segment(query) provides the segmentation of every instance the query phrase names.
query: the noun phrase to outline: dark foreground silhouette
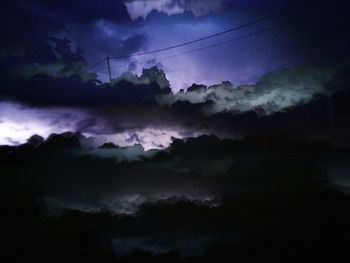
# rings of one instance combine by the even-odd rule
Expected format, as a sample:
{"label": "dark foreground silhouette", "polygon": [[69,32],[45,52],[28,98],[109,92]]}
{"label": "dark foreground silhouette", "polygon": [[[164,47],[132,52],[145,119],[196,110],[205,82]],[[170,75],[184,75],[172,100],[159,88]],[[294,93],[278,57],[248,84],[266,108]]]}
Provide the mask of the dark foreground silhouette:
{"label": "dark foreground silhouette", "polygon": [[[69,153],[80,146],[74,135],[50,138],[46,143],[32,137],[31,143],[17,147],[1,147],[1,237],[2,249],[0,255],[2,262],[22,262],[32,260],[39,262],[146,262],[332,262],[341,262],[348,257],[350,246],[350,198],[346,193],[348,149],[336,149],[321,143],[309,143],[277,137],[249,138],[239,141],[228,141],[206,136],[184,142],[176,139],[167,152],[160,152],[156,156],[136,162],[116,162],[114,158],[106,159],[86,156],[75,157]],[[220,159],[230,158],[235,162],[224,172],[214,178],[216,182],[220,181],[228,187],[220,188],[216,205],[208,205],[204,202],[191,202],[186,197],[143,204],[134,215],[117,215],[105,209],[95,212],[86,212],[69,209],[56,214],[48,213],[42,198],[52,196],[63,196],[73,190],[79,195],[92,194],[89,190],[95,187],[104,189],[103,182],[110,186],[121,173],[128,174],[145,172],[150,165],[154,173],[182,158],[183,167],[191,167],[192,171],[188,175],[195,173],[210,185],[211,181],[196,168],[196,158],[204,160],[200,167],[216,157]],[[90,181],[92,187],[80,179]],[[72,186],[74,181],[83,182]],[[63,189],[56,185],[62,183]],[[330,174],[340,175],[334,178]]]}

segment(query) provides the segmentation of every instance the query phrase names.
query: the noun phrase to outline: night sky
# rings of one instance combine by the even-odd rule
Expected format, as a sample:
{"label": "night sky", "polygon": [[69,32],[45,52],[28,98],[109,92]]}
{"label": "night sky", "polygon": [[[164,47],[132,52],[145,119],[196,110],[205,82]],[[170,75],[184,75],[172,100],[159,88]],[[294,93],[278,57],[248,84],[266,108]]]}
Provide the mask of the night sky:
{"label": "night sky", "polygon": [[39,262],[148,262],[348,262],[350,243],[350,124],[350,19],[348,1],[254,0],[62,0],[0,0],[0,192],[1,262],[20,262],[32,260]]}

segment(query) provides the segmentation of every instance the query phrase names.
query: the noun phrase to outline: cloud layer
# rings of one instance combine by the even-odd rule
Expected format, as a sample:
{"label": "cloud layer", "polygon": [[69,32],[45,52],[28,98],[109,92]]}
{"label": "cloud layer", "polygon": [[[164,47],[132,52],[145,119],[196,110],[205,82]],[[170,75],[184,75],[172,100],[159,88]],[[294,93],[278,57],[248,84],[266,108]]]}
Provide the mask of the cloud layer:
{"label": "cloud layer", "polygon": [[235,87],[229,82],[224,82],[221,84],[208,87],[199,85],[193,85],[188,90],[173,94],[157,95],[157,101],[162,105],[172,105],[178,102],[188,102],[192,104],[202,104],[202,110],[204,114],[212,115],[222,112],[230,112],[234,114],[251,111],[256,111],[260,115],[268,115],[285,110],[292,107],[309,102],[317,95],[328,94],[335,91],[330,89],[329,85],[336,78],[338,73],[348,66],[344,65],[322,66],[314,66],[302,66],[295,68],[265,75],[256,85],[248,85]]}
{"label": "cloud layer", "polygon": [[195,17],[207,15],[212,12],[217,12],[221,11],[224,5],[225,0],[171,0],[159,1],[155,0],[151,1],[141,0],[126,0],[125,3],[129,14],[132,20],[136,20],[140,18],[146,19],[149,14],[153,11],[155,11],[169,15],[182,14],[187,11],[191,12]]}

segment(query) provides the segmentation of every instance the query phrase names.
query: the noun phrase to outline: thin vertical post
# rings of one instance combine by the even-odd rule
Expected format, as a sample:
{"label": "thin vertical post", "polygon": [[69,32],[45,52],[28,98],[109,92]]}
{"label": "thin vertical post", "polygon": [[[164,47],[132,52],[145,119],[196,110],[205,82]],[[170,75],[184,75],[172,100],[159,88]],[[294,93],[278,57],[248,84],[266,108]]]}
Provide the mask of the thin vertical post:
{"label": "thin vertical post", "polygon": [[107,57],[107,63],[108,69],[109,79],[110,85],[112,82],[111,67],[110,66],[110,59],[111,58]]}
{"label": "thin vertical post", "polygon": [[330,135],[331,143],[333,143],[335,138],[335,115],[334,108],[333,97],[331,94],[329,97],[329,117]]}

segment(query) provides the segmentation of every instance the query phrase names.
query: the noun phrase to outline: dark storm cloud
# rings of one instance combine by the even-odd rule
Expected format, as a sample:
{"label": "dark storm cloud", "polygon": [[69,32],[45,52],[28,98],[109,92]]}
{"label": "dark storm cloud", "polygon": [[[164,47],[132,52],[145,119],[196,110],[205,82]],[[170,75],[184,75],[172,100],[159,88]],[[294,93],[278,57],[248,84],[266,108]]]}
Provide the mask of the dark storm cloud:
{"label": "dark storm cloud", "polygon": [[[31,163],[37,165],[38,170],[30,171],[31,182],[26,186],[28,190],[32,189],[39,192],[44,199],[52,206],[74,207],[84,211],[84,207],[89,211],[106,207],[118,214],[123,213],[134,213],[139,206],[145,203],[177,197],[192,200],[208,200],[213,199],[216,193],[222,187],[214,182],[213,176],[219,176],[226,171],[221,168],[219,163],[217,163],[217,173],[212,169],[213,173],[208,176],[200,175],[200,164],[185,165],[181,170],[175,168],[181,161],[170,153],[162,157],[148,157],[145,153],[142,161],[129,163],[124,161],[123,155],[131,155],[133,151],[137,151],[138,146],[116,150],[114,156],[105,158],[95,157],[88,151],[80,151],[80,138],[72,134],[65,134],[61,135],[52,135],[44,142],[38,141],[30,144],[12,148],[2,147],[1,152],[3,162],[9,158],[14,160],[18,157],[25,156],[27,164]],[[23,180],[22,175],[18,174],[13,177],[13,180]],[[45,177],[50,166],[52,171],[50,178]],[[104,172],[102,177],[96,173],[103,167]],[[57,162],[61,168],[53,169],[52,165]],[[33,152],[31,157],[25,155],[27,151]],[[181,159],[187,163],[191,163],[187,159]],[[218,157],[211,162],[220,161]],[[6,191],[15,190],[10,187]],[[39,164],[45,160],[45,165]],[[82,193],[87,198],[81,197]],[[210,157],[206,158],[210,162]],[[49,162],[51,165],[46,166]]]}
{"label": "dark storm cloud", "polygon": [[[42,73],[66,76],[73,72],[80,74],[78,65],[72,65],[68,68],[66,64],[81,61],[80,69],[86,65],[85,58],[91,64],[108,55],[130,55],[145,48],[146,38],[140,33],[130,34],[124,30],[116,32],[112,30],[112,26],[128,25],[130,21],[126,8],[122,1],[104,1],[100,3],[93,1],[42,1],[4,1],[1,10],[1,25],[0,31],[3,35],[0,54],[5,56],[9,54],[15,55],[24,54],[23,58],[14,56],[5,58],[6,67],[16,66],[14,74],[31,76],[36,73]],[[62,56],[62,47],[66,48],[65,56]],[[107,74],[104,66],[103,75]],[[33,66],[31,63],[38,63]]]}
{"label": "dark storm cloud", "polygon": [[[344,0],[340,0],[335,3],[331,1],[322,1],[312,0],[310,1],[288,1],[280,5],[280,9],[282,12],[282,16],[286,17],[291,26],[289,30],[289,34],[293,35],[299,44],[299,48],[295,50],[294,56],[302,56],[307,61],[314,61],[338,57],[349,57],[349,51],[350,37],[347,33],[350,22],[348,18],[349,2]],[[253,1],[252,9],[254,6],[255,2],[262,7],[263,1]],[[276,7],[280,4],[276,3]]]}
{"label": "dark storm cloud", "polygon": [[295,35],[301,43],[299,52],[305,57],[311,60],[313,60],[336,57],[349,57],[350,53],[349,54],[350,37],[347,33],[350,22],[348,18],[349,13],[348,11],[350,6],[348,1],[342,0],[336,1],[336,5],[333,1],[319,1],[313,0],[311,1],[294,1],[290,2],[283,7],[283,9],[290,22],[293,27],[290,33]]}
{"label": "dark storm cloud", "polygon": [[[28,144],[15,147],[0,147],[0,167],[6,169],[11,176],[1,178],[0,188],[8,193],[17,193],[17,191],[34,192],[45,212],[59,223],[74,216],[78,217],[78,226],[82,225],[88,215],[90,224],[99,224],[98,236],[110,245],[116,258],[133,257],[137,249],[154,256],[172,251],[174,257],[200,257],[208,254],[208,248],[230,245],[249,239],[272,237],[269,231],[276,231],[276,221],[282,234],[298,231],[305,234],[305,229],[295,222],[301,216],[306,216],[314,228],[323,219],[331,197],[340,214],[347,207],[348,197],[339,193],[327,176],[326,166],[330,167],[331,181],[335,171],[337,177],[334,183],[338,185],[348,172],[349,166],[332,167],[339,156],[345,161],[349,156],[348,149],[340,150],[329,148],[329,145],[316,143],[311,144],[301,140],[277,137],[250,138],[238,141],[222,140],[212,136],[204,136],[186,141],[175,140],[167,150],[154,152],[153,154],[125,162],[123,156],[139,147],[117,148],[100,148],[101,152],[106,151],[115,151],[115,155],[96,154],[80,148],[79,136],[71,134],[51,135],[45,142],[40,138],[32,138]],[[103,219],[103,223],[93,221],[95,217]],[[299,201],[306,205],[301,208]],[[309,229],[310,225],[306,223],[305,228]],[[275,212],[283,210],[282,215]],[[70,233],[77,227],[69,229]]]}
{"label": "dark storm cloud", "polygon": [[126,8],[122,1],[117,1],[109,0],[101,2],[76,0],[72,1],[48,1],[36,0],[26,1],[18,0],[14,1],[6,0],[1,2],[0,21],[0,30],[2,34],[1,46],[11,49],[11,46],[19,46],[38,41],[45,41],[48,33],[56,32],[65,28],[66,24],[71,23],[86,23],[100,19],[103,19],[119,23],[129,22],[129,19]]}
{"label": "dark storm cloud", "polygon": [[[134,213],[145,203],[156,203],[160,201],[175,198],[182,198],[194,201],[204,202],[218,200],[224,195],[231,193],[239,193],[243,191],[272,192],[296,191],[298,187],[306,188],[313,187],[314,173],[317,158],[322,158],[326,148],[298,141],[291,141],[285,138],[281,141],[271,138],[270,143],[256,143],[254,149],[250,147],[250,140],[237,141],[221,140],[216,137],[203,136],[195,139],[189,139],[185,142],[181,140],[175,140],[167,150],[161,151],[146,155],[142,158],[129,162],[125,162],[124,156],[136,151],[139,146],[115,150],[115,155],[102,157],[90,151],[81,149],[79,136],[70,133],[59,135],[52,134],[46,141],[31,139],[28,144],[16,147],[1,147],[1,165],[5,165],[10,160],[8,169],[13,170],[13,176],[4,178],[1,187],[7,191],[16,191],[16,184],[25,185],[26,191],[34,191],[53,208],[72,208],[84,211],[93,211],[103,208],[107,208],[117,214]],[[20,161],[23,168],[28,167],[25,177],[21,172],[10,167]],[[305,158],[304,162],[299,161],[299,165],[295,166],[297,160],[288,156],[288,152],[299,152],[298,158]],[[306,169],[304,173],[296,177],[297,169]],[[270,164],[267,159],[271,160],[276,168],[272,169]],[[100,148],[101,152],[114,150]],[[285,180],[289,180],[292,184],[285,184]],[[253,151],[256,158],[250,158]],[[282,174],[287,169],[291,169],[288,173]],[[311,154],[316,154],[313,158],[309,160]]]}
{"label": "dark storm cloud", "polygon": [[[82,151],[79,136],[69,133],[59,135],[52,135],[45,141],[41,138],[32,138],[29,143],[16,147],[0,147],[0,168],[7,173],[1,176],[0,192],[6,201],[2,211],[7,213],[1,219],[11,226],[11,235],[23,234],[22,224],[36,230],[36,223],[44,224],[46,232],[38,231],[30,244],[43,240],[51,240],[47,233],[55,233],[53,243],[41,242],[41,248],[46,245],[54,250],[59,246],[61,256],[66,254],[66,233],[70,233],[69,252],[93,242],[95,250],[101,242],[107,244],[118,257],[127,262],[138,256],[151,258],[160,255],[178,260],[182,257],[198,257],[199,263],[202,256],[214,255],[241,258],[241,248],[249,249],[250,253],[258,253],[258,263],[273,241],[272,255],[276,255],[276,246],[282,242],[281,249],[293,238],[294,248],[289,252],[295,256],[295,244],[299,244],[301,236],[310,239],[305,243],[317,247],[325,242],[314,238],[316,233],[323,233],[324,225],[332,224],[336,232],[326,231],[331,239],[326,246],[330,250],[335,237],[344,233],[344,229],[348,229],[348,212],[349,197],[338,192],[328,179],[323,168],[340,156],[345,160],[349,157],[348,149],[337,150],[326,144],[313,143],[282,137],[271,137],[249,138],[237,141],[221,140],[211,135],[185,141],[175,140],[167,150],[130,162],[125,162],[116,156],[107,158],[92,156],[89,151]],[[48,213],[45,218],[32,223],[43,210],[36,210],[38,205]],[[84,233],[82,245],[73,244],[77,239],[75,232],[79,238],[84,232],[92,236],[90,241]],[[342,174],[347,174],[348,166],[340,166]],[[261,253],[261,246],[268,241],[269,245]],[[209,252],[219,246],[219,251]],[[94,243],[96,236],[100,242]],[[133,250],[141,250],[140,255]],[[15,248],[22,245],[16,242]],[[26,196],[27,192],[35,196]],[[171,255],[162,255],[171,251]],[[17,211],[22,211],[20,218]],[[344,240],[339,243],[347,244]]]}
{"label": "dark storm cloud", "polygon": [[[70,24],[66,26],[66,30],[60,32],[56,34],[60,38],[64,37],[70,39],[76,47],[79,47],[86,51],[85,58],[92,64],[104,57],[109,56],[128,56],[141,51],[147,47],[147,37],[141,33],[136,31],[134,34],[131,29],[130,32],[117,24],[113,22],[103,19],[104,20],[93,21],[89,23]],[[107,74],[106,67],[106,63],[95,68],[94,70],[102,73]],[[116,63],[112,63],[113,68],[112,71],[115,72],[114,67],[118,67],[121,62],[125,64],[125,60],[115,61]]]}
{"label": "dark storm cloud", "polygon": [[[44,74],[37,74],[28,79],[14,79],[10,76],[1,79],[2,84],[0,90],[1,96],[6,96],[11,98],[23,100],[34,105],[52,105],[90,107],[103,106],[119,104],[133,104],[137,103],[144,104],[155,104],[155,95],[160,93],[169,92],[169,87],[165,86],[167,81],[163,79],[163,73],[156,68],[144,71],[144,74],[139,77],[134,75],[131,80],[123,78],[117,79],[110,89],[108,85],[102,85],[99,81],[92,79],[89,81],[84,81],[80,75],[76,74],[63,77],[57,77]],[[155,76],[148,73],[155,70]],[[48,66],[49,69],[55,67],[53,66]]]}

